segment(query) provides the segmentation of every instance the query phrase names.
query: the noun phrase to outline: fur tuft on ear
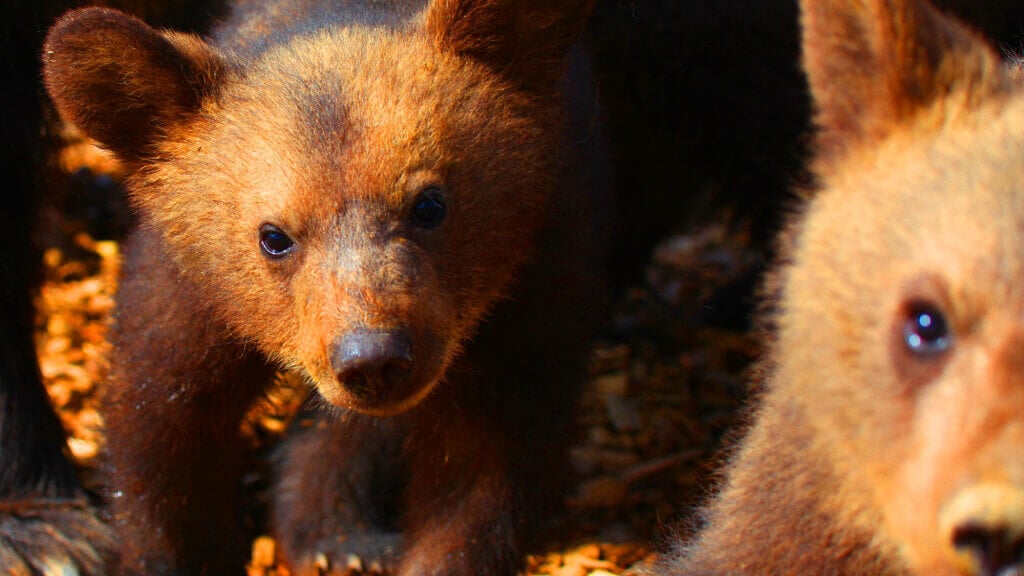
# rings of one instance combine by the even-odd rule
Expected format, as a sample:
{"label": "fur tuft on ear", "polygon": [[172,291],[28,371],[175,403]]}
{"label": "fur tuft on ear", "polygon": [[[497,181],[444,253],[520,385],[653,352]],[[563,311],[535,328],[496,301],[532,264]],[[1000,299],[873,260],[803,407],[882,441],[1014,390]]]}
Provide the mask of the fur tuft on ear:
{"label": "fur tuft on ear", "polygon": [[925,0],[801,0],[804,54],[803,61],[815,103],[819,150],[826,156],[842,150],[852,143],[873,141],[883,137],[897,124],[906,122],[941,100],[970,106],[1006,87],[1007,79],[998,56],[982,39],[955,19],[945,16]]}
{"label": "fur tuft on ear", "polygon": [[563,71],[565,56],[582,31],[593,4],[593,0],[553,0],[549,2],[538,0],[434,0],[430,6],[427,18],[428,31],[440,49],[474,58],[526,88],[540,90],[551,90]]}
{"label": "fur tuft on ear", "polygon": [[147,156],[166,131],[199,108],[204,98],[213,92],[223,71],[223,62],[211,47],[195,36],[170,32],[162,33],[131,16],[106,8],[84,8],[67,13],[50,28],[43,50],[44,78],[48,92],[62,117],[78,126],[85,133],[113,151],[124,160],[136,160]]}

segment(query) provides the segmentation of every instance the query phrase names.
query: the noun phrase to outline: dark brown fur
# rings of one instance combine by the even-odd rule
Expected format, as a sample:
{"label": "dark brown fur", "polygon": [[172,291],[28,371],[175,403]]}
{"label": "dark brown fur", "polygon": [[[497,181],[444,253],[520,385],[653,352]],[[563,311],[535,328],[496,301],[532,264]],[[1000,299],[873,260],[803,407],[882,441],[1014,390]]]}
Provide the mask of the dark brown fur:
{"label": "dark brown fur", "polygon": [[[1021,536],[1024,532],[1024,388],[1020,387],[1024,257],[1024,137],[1024,98],[994,52],[979,37],[923,0],[807,0],[802,3],[804,62],[817,110],[813,168],[820,184],[789,231],[783,263],[775,278],[778,296],[772,321],[778,328],[765,368],[765,388],[750,431],[727,468],[724,486],[707,508],[703,532],[659,568],[664,574],[905,574],[986,575],[1021,569]],[[909,345],[918,311],[926,308],[941,317],[948,328],[948,346],[921,353]]]}
{"label": "dark brown fur", "polygon": [[34,226],[42,195],[52,184],[48,178],[54,171],[47,168],[47,153],[53,144],[47,136],[40,82],[39,49],[52,6],[36,2],[14,0],[0,4],[0,81],[4,86],[5,115],[0,124],[0,173],[4,174],[4,205],[0,213],[0,242],[5,248],[0,258],[0,453],[0,573],[12,576],[66,573],[94,576],[105,574],[105,562],[112,554],[113,540],[76,477],[74,466],[67,457],[64,431],[49,402],[38,367],[33,339],[34,313],[32,292],[39,278],[40,256],[33,240]]}
{"label": "dark brown fur", "polygon": [[[240,420],[279,366],[297,371],[313,382],[331,410],[319,410],[320,423],[298,432],[282,455],[273,527],[295,572],[314,573],[317,552],[343,568],[348,553],[380,558],[400,574],[513,574],[525,541],[559,497],[561,463],[595,301],[595,242],[587,227],[592,199],[583,150],[594,147],[593,122],[571,123],[563,114],[564,99],[576,89],[577,112],[593,108],[578,83],[563,80],[569,46],[582,28],[589,2],[457,1],[328,4],[298,1],[272,3],[240,2],[209,43],[194,36],[158,32],[116,11],[90,9],[69,13],[51,29],[44,58],[47,87],[62,115],[117,153],[130,166],[129,195],[141,222],[128,241],[117,315],[114,378],[106,395],[113,516],[125,545],[121,573],[238,573],[244,556],[237,525]],[[407,376],[369,394],[337,369],[338,344],[371,331],[408,336],[415,357]],[[419,194],[436,186],[446,195],[448,215],[436,229],[420,228],[409,216]],[[294,239],[295,251],[277,260],[261,254],[260,229],[270,222]]]}
{"label": "dark brown fur", "polygon": [[[0,39],[4,47],[0,59],[0,81],[4,86],[8,113],[4,116],[1,160],[5,182],[4,210],[0,211],[0,240],[8,247],[0,261],[0,309],[4,310],[0,323],[0,573],[13,576],[74,573],[84,576],[107,574],[115,545],[110,529],[101,522],[91,500],[77,480],[74,469],[65,452],[65,437],[59,420],[52,410],[38,370],[32,334],[33,321],[32,290],[37,280],[39,256],[35,244],[36,213],[42,203],[60,204],[66,179],[54,168],[51,156],[58,144],[39,80],[41,72],[40,52],[46,25],[67,8],[80,2],[12,0],[0,6]],[[173,0],[159,1],[113,0],[109,3],[149,15],[161,23],[173,20],[181,25],[198,25],[202,13],[214,3],[203,0]]]}

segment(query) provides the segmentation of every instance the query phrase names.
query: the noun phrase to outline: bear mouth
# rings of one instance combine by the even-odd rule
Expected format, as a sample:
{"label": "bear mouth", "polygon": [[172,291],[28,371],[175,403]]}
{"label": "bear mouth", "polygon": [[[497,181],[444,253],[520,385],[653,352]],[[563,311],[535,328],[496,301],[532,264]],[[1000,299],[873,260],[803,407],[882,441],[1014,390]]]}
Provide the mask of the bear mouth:
{"label": "bear mouth", "polygon": [[434,378],[419,386],[407,385],[397,388],[382,389],[378,384],[362,382],[358,379],[331,386],[329,392],[322,387],[318,387],[321,395],[329,402],[335,406],[370,416],[382,417],[399,415],[415,407],[434,390],[439,379]]}

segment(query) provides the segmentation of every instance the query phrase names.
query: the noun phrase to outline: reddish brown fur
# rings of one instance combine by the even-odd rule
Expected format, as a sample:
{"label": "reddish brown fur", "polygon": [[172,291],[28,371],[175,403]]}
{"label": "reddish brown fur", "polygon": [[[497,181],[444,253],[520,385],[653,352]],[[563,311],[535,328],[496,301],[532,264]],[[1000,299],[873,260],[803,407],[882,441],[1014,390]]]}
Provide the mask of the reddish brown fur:
{"label": "reddish brown fur", "polygon": [[[775,277],[777,337],[765,366],[766,384],[751,430],[730,463],[723,488],[708,508],[702,533],[661,568],[666,574],[993,574],[1019,565],[1024,522],[1024,391],[1022,376],[1024,241],[1024,97],[988,45],[922,0],[806,0],[803,4],[804,61],[817,108],[818,137],[814,165],[820,187],[789,231],[785,262]],[[950,347],[928,355],[910,350],[904,333],[921,305],[933,306],[947,321]],[[1006,546],[1007,558],[995,563],[963,536],[982,529],[996,547]]]}
{"label": "reddish brown fur", "polygon": [[[340,413],[297,435],[283,455],[274,526],[297,573],[313,573],[318,551],[344,567],[346,554],[381,555],[401,574],[512,574],[524,540],[559,490],[550,472],[560,460],[592,312],[592,241],[586,223],[590,198],[583,169],[566,170],[588,133],[569,133],[559,90],[569,45],[582,26],[590,2],[380,2],[326,4],[295,0],[271,4],[242,1],[210,42],[179,34],[159,33],[120,13],[99,9],[72,12],[53,26],[46,47],[46,86],[61,112],[132,164],[129,191],[141,223],[129,240],[117,315],[115,373],[107,398],[113,513],[126,545],[121,572],[237,573],[242,561],[236,521],[240,419],[279,365],[302,373]],[[408,334],[416,357],[409,378],[372,398],[355,392],[333,363],[339,341],[369,330]],[[419,229],[408,216],[420,192],[439,185],[448,199],[448,215],[436,230]],[[296,241],[293,254],[273,260],[260,253],[260,228],[274,223]]]}

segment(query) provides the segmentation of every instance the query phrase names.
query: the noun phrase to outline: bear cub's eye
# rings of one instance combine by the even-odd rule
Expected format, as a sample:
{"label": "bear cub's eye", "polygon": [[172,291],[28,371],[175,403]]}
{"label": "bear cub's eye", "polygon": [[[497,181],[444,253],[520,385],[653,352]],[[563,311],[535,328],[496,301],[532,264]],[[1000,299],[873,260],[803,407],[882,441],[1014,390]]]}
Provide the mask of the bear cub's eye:
{"label": "bear cub's eye", "polygon": [[429,229],[437,227],[445,218],[447,209],[444,194],[441,188],[436,186],[430,186],[421,191],[414,201],[411,213],[412,222],[417,226],[422,228]]}
{"label": "bear cub's eye", "polygon": [[267,257],[274,258],[281,258],[289,254],[292,250],[294,246],[294,241],[285,233],[279,228],[270,224],[263,224],[260,228],[260,245],[263,252]]}
{"label": "bear cub's eye", "polygon": [[903,327],[903,340],[908,350],[917,356],[933,356],[941,354],[948,350],[952,344],[945,315],[935,305],[925,302],[918,302],[907,308],[907,314]]}

